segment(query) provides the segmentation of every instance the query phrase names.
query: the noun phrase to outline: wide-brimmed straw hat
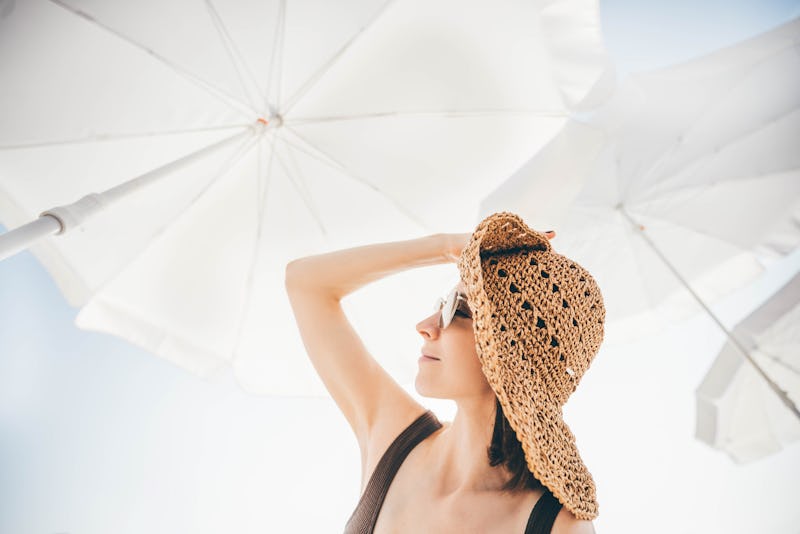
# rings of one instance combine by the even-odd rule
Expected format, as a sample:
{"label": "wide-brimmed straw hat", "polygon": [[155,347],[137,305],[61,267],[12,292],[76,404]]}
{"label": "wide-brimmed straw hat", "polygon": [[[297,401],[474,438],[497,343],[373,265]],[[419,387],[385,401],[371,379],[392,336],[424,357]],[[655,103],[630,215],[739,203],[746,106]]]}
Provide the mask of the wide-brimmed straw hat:
{"label": "wide-brimmed straw hat", "polygon": [[590,520],[598,516],[595,481],[579,454],[574,436],[563,419],[562,407],[575,389],[600,347],[604,332],[605,309],[601,292],[593,277],[577,262],[554,251],[545,233],[530,229],[517,214],[501,212],[486,217],[476,228],[458,260],[458,266],[473,316],[477,352],[484,372],[522,446],[529,470],[558,500],[578,518]]}

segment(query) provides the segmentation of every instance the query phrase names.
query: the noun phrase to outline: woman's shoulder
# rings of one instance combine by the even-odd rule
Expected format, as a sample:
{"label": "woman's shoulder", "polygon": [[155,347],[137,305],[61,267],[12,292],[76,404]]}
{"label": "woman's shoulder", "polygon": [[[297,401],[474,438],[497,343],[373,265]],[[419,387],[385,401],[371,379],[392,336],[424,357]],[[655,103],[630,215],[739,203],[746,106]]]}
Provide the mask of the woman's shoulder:
{"label": "woman's shoulder", "polygon": [[594,526],[592,521],[585,520],[577,518],[570,510],[563,506],[562,507],[556,518],[551,531],[552,534],[595,534]]}

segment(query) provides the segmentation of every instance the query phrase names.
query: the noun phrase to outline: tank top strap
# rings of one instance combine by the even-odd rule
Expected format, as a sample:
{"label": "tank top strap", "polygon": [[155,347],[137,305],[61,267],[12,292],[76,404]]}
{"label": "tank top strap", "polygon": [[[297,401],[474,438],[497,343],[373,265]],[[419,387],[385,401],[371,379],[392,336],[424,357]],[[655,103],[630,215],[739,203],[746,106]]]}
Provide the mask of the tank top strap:
{"label": "tank top strap", "polygon": [[533,508],[526,527],[525,534],[549,534],[556,518],[562,507],[562,505],[546,487],[545,492],[538,500]]}
{"label": "tank top strap", "polygon": [[356,508],[345,526],[345,534],[371,534],[389,487],[400,466],[413,448],[443,425],[431,410],[427,410],[401,432],[389,446],[379,461],[369,480]]}

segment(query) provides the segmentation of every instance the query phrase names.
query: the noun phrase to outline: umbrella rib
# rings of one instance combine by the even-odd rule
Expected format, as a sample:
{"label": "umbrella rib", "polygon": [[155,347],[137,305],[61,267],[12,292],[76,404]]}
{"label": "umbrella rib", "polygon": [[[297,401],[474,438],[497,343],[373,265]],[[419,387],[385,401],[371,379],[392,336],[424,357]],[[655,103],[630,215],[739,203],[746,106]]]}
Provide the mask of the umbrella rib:
{"label": "umbrella rib", "polygon": [[[421,220],[414,214],[410,212],[389,194],[370,182],[358,176],[343,164],[310,142],[292,128],[284,125],[286,131],[290,132],[316,151],[325,156],[321,161],[326,164],[335,168],[353,180],[368,187],[382,196],[396,207],[395,208],[426,231],[432,231],[425,222]],[[334,166],[331,162],[335,162]]]}
{"label": "umbrella rib", "polygon": [[62,0],[48,0],[53,3],[108,32],[133,46],[142,50],[208,93],[236,109],[249,119],[254,115],[259,115],[258,111],[239,99],[214,85],[181,67],[155,51],[95,19],[87,13],[68,5]]}
{"label": "umbrella rib", "polygon": [[[649,211],[641,213],[643,215],[667,224],[687,229],[693,233],[704,236],[712,240],[725,243],[737,249],[741,248],[740,244],[730,242],[719,235],[715,235],[707,232],[687,225],[681,222],[677,219],[672,219],[656,216],[652,216]],[[707,183],[704,188],[696,194],[701,194],[706,189],[712,185]],[[685,203],[687,199],[680,199],[681,203]]]}
{"label": "umbrella rib", "polygon": [[249,127],[252,124],[235,124],[198,128],[194,128],[160,131],[109,134],[101,134],[80,138],[58,140],[34,143],[24,143],[13,145],[0,145],[0,151],[30,148],[40,148],[61,145],[65,145],[86,143],[102,141],[111,141],[169,135],[177,135],[189,133],[211,132],[212,131]]}
{"label": "umbrella rib", "polygon": [[[263,143],[259,143],[259,156],[257,162],[258,189],[257,193],[258,197],[257,209],[259,224],[257,230],[259,236],[262,230],[261,221],[264,214],[266,203],[266,194],[269,176],[264,179],[264,173],[269,171],[263,171]],[[268,164],[268,169],[271,168],[272,156],[272,151],[274,151],[275,140],[276,136],[274,134],[270,136],[271,144],[270,161]]]}
{"label": "umbrella rib", "polygon": [[[273,167],[273,163],[276,153],[276,148],[278,137],[276,133],[271,136],[270,154],[270,158],[267,171],[268,172],[267,179],[264,183],[264,191],[260,193],[261,202],[260,206],[259,217],[262,218],[266,212],[267,206],[267,199],[268,185],[272,178],[271,174]],[[259,227],[259,232],[261,232],[261,227]]]}
{"label": "umbrella rib", "polygon": [[[220,36],[231,63],[236,72],[243,94],[249,99],[252,109],[258,109],[258,104],[252,100],[252,98],[246,87],[245,74],[256,89],[258,86],[254,74],[236,46],[234,41],[224,24],[219,14],[213,4],[211,0],[205,0],[208,11]],[[244,71],[240,68],[239,64],[243,65]]]}
{"label": "umbrella rib", "polygon": [[[738,184],[742,184],[746,182],[760,182],[765,183],[770,180],[775,179],[782,180],[784,174],[797,170],[796,165],[781,169],[777,169],[761,174],[751,174],[736,178],[729,178],[721,183],[705,183],[688,185],[678,189],[670,189],[669,192],[681,191],[682,192],[696,192],[695,195],[701,195],[709,189],[717,187],[721,185]],[[678,196],[671,200],[671,204],[668,204],[664,197],[667,196],[662,194],[661,198],[655,197],[659,202],[659,211],[667,213],[671,213],[672,210],[671,205],[676,204],[684,205],[687,201],[686,198]],[[692,229],[698,234],[719,239],[719,237],[696,229]],[[676,220],[657,216],[656,219],[671,223],[678,224]],[[647,204],[650,197],[643,197],[640,203]],[[652,210],[650,209],[646,211],[640,210],[643,215],[649,215]],[[742,245],[736,245],[738,249]],[[688,226],[680,225],[689,228]]]}
{"label": "umbrella rib", "polygon": [[[252,137],[245,140],[242,144],[225,162],[216,174],[205,186],[202,190],[198,192],[188,205],[181,210],[172,220],[175,221],[185,214],[201,200],[218,180],[226,174],[239,160],[243,158],[258,138]],[[156,241],[162,237],[169,227],[168,224],[157,229],[150,237],[145,247],[134,257],[130,259],[129,263],[140,257],[155,245]],[[118,272],[101,283],[94,291],[98,294],[121,274]]]}
{"label": "umbrella rib", "polygon": [[761,354],[767,359],[771,361],[774,365],[782,367],[791,373],[797,376],[800,376],[800,369],[792,365],[788,362],[780,358],[774,354],[757,347],[756,350],[757,350],[756,354]]}
{"label": "umbrella rib", "polygon": [[[658,308],[654,302],[646,285],[645,278],[641,273],[645,273],[646,272],[637,253],[637,249],[635,245],[636,239],[635,233],[636,228],[631,225],[623,225],[623,228],[629,229],[631,238],[628,240],[632,258],[638,267],[637,271],[639,274],[638,278],[640,290],[647,304],[647,308],[650,313]],[[623,214],[624,206],[619,206],[616,211],[617,211],[619,216],[627,219],[629,223],[631,219]]]}
{"label": "umbrella rib", "polygon": [[[676,139],[658,158],[645,173],[640,180],[638,180],[634,183],[641,183],[653,174],[657,170],[659,170],[665,160],[669,157],[679,148],[687,134],[695,127],[701,118],[709,114],[712,106],[707,106],[684,128],[682,128]],[[742,84],[744,79],[748,78],[757,68],[773,56],[763,57],[750,66],[746,75],[742,76],[728,86],[724,93],[725,97],[733,93],[736,88]],[[775,54],[779,53],[795,45],[789,44],[779,50]],[[724,98],[715,98],[714,103],[720,102]],[[635,182],[631,180],[631,185]]]}
{"label": "umbrella rib", "polygon": [[304,203],[312,215],[315,221],[319,227],[322,234],[327,237],[327,233],[321,218],[312,202],[311,198],[304,194],[303,188],[298,184],[295,178],[288,168],[288,166],[278,154],[274,154],[277,160],[289,178],[291,183],[302,199]]}
{"label": "umbrella rib", "polygon": [[236,339],[231,356],[231,361],[238,352],[244,329],[244,320],[247,314],[254,291],[254,287],[255,271],[259,255],[261,239],[263,234],[264,220],[264,215],[266,203],[266,195],[271,176],[272,161],[276,136],[273,135],[271,141],[272,148],[270,154],[270,160],[266,167],[266,171],[262,166],[263,143],[259,143],[258,172],[258,183],[260,189],[262,182],[264,185],[264,192],[259,191],[257,202],[257,206],[258,220],[255,241],[252,252],[252,257],[248,271],[247,288],[242,306],[239,313],[238,330],[236,335]]}
{"label": "umbrella rib", "polygon": [[275,72],[276,64],[277,63],[278,78],[276,86],[277,95],[275,100],[276,104],[276,108],[280,108],[282,65],[286,17],[286,0],[281,0],[279,14],[276,23],[276,28],[270,60],[269,75],[266,88],[265,87],[264,106],[272,113],[272,107],[269,101],[269,95],[270,89]]}
{"label": "umbrella rib", "polygon": [[285,137],[281,137],[281,141],[286,144],[299,151],[303,152],[311,157],[316,159],[321,162],[325,163],[333,167],[342,172],[346,172],[342,164],[335,160],[325,161],[326,155],[321,153],[314,153],[308,149],[290,141]]}
{"label": "umbrella rib", "polygon": [[[724,147],[728,148],[735,144],[746,140],[750,137],[783,120],[788,119],[797,112],[799,108],[795,105],[787,115],[785,111],[781,114],[755,128],[735,137],[728,139]],[[715,151],[711,153],[701,153],[696,157],[685,162],[681,165],[673,169],[671,176],[673,176],[691,165],[697,163],[701,163],[717,155]],[[658,189],[654,187],[649,190],[647,194],[639,198],[645,199],[665,191],[674,190],[669,188],[662,188]],[[669,178],[655,183],[669,184]],[[694,176],[700,171],[695,169]]]}
{"label": "umbrella rib", "polygon": [[[653,208],[645,210],[638,206],[637,209],[641,215],[675,226],[686,229],[698,235],[701,235],[712,240],[725,243],[738,249],[742,247],[740,244],[732,242],[719,235],[712,234],[706,231],[689,226],[682,222],[677,218],[669,218],[657,215],[651,215]],[[681,196],[677,196],[668,203],[666,199],[660,198],[659,211],[663,213],[669,214],[673,213],[672,205],[676,203],[684,205],[691,199],[704,193],[709,189],[717,186],[717,183],[702,183],[697,185],[685,186],[680,189],[673,189],[669,191],[681,191],[694,193],[689,199]],[[731,180],[725,183],[752,181],[765,181],[774,178],[780,178],[779,174],[795,169],[791,168],[780,171],[764,175],[749,176]],[[647,202],[643,201],[640,203],[647,204]]]}
{"label": "umbrella rib", "polygon": [[387,117],[409,118],[420,117],[465,118],[484,116],[507,115],[520,115],[527,114],[544,117],[566,117],[566,114],[562,111],[511,109],[488,109],[484,110],[477,110],[461,111],[457,110],[390,112],[380,112],[322,117],[299,118],[285,119],[283,124],[297,125],[341,121],[373,119]]}
{"label": "umbrella rib", "polygon": [[281,115],[285,117],[297,101],[305,95],[321,78],[324,73],[352,46],[355,41],[365,33],[380,17],[385,12],[389,5],[395,2],[395,0],[388,0],[381,7],[364,26],[363,26],[324,64],[295,92],[281,109]]}
{"label": "umbrella rib", "polygon": [[[287,174],[289,174],[292,179],[296,181],[298,187],[303,190],[307,199],[309,204],[313,206],[313,195],[311,190],[308,186],[308,180],[306,180],[299,165],[291,150],[286,151],[286,160]],[[321,217],[317,217],[320,222],[320,228],[324,235],[325,233],[324,225]],[[290,166],[294,174],[293,174],[288,171]]]}

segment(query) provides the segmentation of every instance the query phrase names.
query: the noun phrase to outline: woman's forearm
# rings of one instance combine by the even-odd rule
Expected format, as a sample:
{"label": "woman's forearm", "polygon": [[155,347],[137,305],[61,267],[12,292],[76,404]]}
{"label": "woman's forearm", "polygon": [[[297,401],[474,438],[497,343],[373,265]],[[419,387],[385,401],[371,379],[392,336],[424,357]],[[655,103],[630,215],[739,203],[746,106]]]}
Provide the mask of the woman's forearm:
{"label": "woman's forearm", "polygon": [[451,262],[446,253],[450,242],[447,234],[434,234],[422,238],[374,244],[334,251],[317,255],[308,256],[291,261],[286,268],[286,287],[311,287],[319,291],[325,291],[335,298],[339,299],[369,283],[407,269]]}

